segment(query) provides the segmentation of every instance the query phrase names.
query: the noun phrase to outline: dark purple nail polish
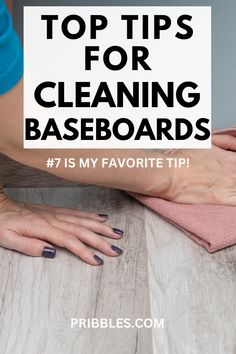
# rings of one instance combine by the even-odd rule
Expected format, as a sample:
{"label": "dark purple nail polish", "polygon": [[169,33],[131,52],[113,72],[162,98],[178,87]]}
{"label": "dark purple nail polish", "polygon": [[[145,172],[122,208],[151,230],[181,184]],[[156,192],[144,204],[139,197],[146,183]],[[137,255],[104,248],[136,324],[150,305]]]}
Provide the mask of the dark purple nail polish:
{"label": "dark purple nail polish", "polygon": [[98,216],[104,218],[108,218],[108,214],[104,214],[100,213],[102,214],[97,214]]}
{"label": "dark purple nail polish", "polygon": [[116,253],[120,255],[121,254],[123,253],[123,250],[118,247],[114,245],[111,245],[111,249],[116,252]]}
{"label": "dark purple nail polish", "polygon": [[124,233],[125,232],[121,229],[115,227],[113,228],[113,232],[114,232],[119,235],[123,235]]}
{"label": "dark purple nail polish", "polygon": [[94,254],[94,258],[99,265],[100,263],[100,265],[104,263],[103,261],[99,256],[95,255]]}
{"label": "dark purple nail polish", "polygon": [[42,256],[46,258],[54,258],[56,254],[56,249],[55,249],[51,247],[44,247],[44,248],[42,252]]}

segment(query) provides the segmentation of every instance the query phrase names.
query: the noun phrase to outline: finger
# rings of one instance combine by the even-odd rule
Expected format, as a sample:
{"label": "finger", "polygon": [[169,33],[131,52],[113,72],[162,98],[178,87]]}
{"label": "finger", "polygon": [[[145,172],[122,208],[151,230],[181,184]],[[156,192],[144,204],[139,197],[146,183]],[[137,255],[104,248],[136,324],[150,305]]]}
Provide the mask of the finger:
{"label": "finger", "polygon": [[9,232],[1,236],[1,246],[5,248],[17,251],[30,256],[38,257],[42,256],[46,258],[55,258],[56,254],[56,249],[50,244],[44,241],[37,239],[25,237],[17,234],[13,232]]}
{"label": "finger", "polygon": [[79,238],[82,242],[98,250],[104,254],[111,257],[118,256],[122,254],[123,250],[120,248],[114,245],[103,239],[99,236],[93,232],[87,229],[83,229],[85,230],[80,231]]}
{"label": "finger", "polygon": [[92,231],[87,228],[82,227],[74,224],[61,221],[57,221],[56,226],[57,228],[61,228],[62,230],[66,230],[77,237],[81,242],[86,244],[100,251],[106,255],[111,256],[116,256],[122,254],[123,251],[119,248],[114,245],[112,245],[108,242]]}
{"label": "finger", "polygon": [[41,210],[49,211],[56,214],[60,214],[72,216],[79,218],[83,218],[90,219],[100,222],[105,222],[108,218],[108,214],[104,213],[101,213],[97,214],[93,212],[85,211],[69,208],[56,207],[44,204],[45,205],[39,204],[34,204],[34,207]]}
{"label": "finger", "polygon": [[[45,228],[42,223],[41,227],[37,227],[32,232],[31,230],[32,237],[37,237],[41,239],[46,240],[57,246],[62,247],[67,249],[73,253],[78,256],[87,263],[93,265],[99,265],[103,264],[103,260],[98,256],[96,255],[77,238],[74,234],[70,232],[69,228],[63,229],[53,226],[49,224],[45,225]],[[31,227],[32,229],[32,224]],[[29,230],[28,233],[29,235]]]}
{"label": "finger", "polygon": [[[78,226],[81,226],[101,235],[111,238],[117,239],[124,235],[124,231],[121,229],[116,227],[112,227],[94,220],[82,218],[77,218],[73,216],[69,215],[61,214],[57,214],[57,219],[61,221],[74,224]],[[61,225],[59,227],[63,228],[67,228],[69,224],[60,224]],[[51,218],[50,220],[52,224],[57,222],[55,219]],[[57,223],[56,226],[58,225]]]}
{"label": "finger", "polygon": [[[70,234],[68,235],[67,233],[67,238],[65,238],[65,233],[64,236],[63,247],[66,248],[87,263],[91,265],[102,265],[103,261],[99,256],[95,254],[86,246],[75,236]],[[59,229],[57,229],[57,234],[59,234]],[[62,233],[64,233],[63,230]]]}
{"label": "finger", "polygon": [[25,224],[23,229],[19,226],[19,230],[21,230],[21,234],[25,237],[43,240],[43,241],[51,243],[60,247],[66,248],[73,253],[78,256],[86,262],[92,265],[100,265],[104,262],[100,257],[96,255],[87,247],[81,242],[78,239],[74,234],[70,233],[68,227],[66,230],[58,228],[45,221],[39,218],[35,221],[31,220],[26,226]]}
{"label": "finger", "polygon": [[228,135],[212,135],[212,143],[217,146],[225,150],[227,150],[236,151],[236,138],[232,136]]}

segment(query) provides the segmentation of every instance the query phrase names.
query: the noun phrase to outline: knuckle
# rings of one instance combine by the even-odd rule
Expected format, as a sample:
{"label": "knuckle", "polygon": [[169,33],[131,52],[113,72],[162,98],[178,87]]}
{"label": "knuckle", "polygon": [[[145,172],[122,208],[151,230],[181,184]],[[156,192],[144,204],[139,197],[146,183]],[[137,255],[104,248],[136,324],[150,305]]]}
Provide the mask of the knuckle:
{"label": "knuckle", "polygon": [[99,248],[100,249],[107,250],[109,247],[110,249],[109,244],[107,241],[97,238],[95,242],[95,247]]}
{"label": "knuckle", "polygon": [[35,255],[35,252],[33,248],[30,244],[25,244],[27,245],[23,245],[19,247],[19,251],[28,255],[33,255],[31,256]]}
{"label": "knuckle", "polygon": [[43,218],[43,215],[39,213],[33,213],[31,212],[26,215],[26,216],[30,221],[30,223],[36,226],[44,227],[44,226],[48,225],[48,222],[44,216]]}
{"label": "knuckle", "polygon": [[111,226],[107,225],[103,225],[104,229],[104,234],[106,234],[110,236],[111,235],[113,235],[113,231]]}
{"label": "knuckle", "polygon": [[75,236],[69,233],[63,232],[62,232],[59,238],[59,235],[58,238],[58,242],[57,242],[59,246],[61,246],[65,248],[71,249],[71,250],[75,248],[77,242],[78,242]]}
{"label": "knuckle", "polygon": [[91,259],[90,258],[90,254],[91,254],[87,247],[81,247],[81,245],[79,244],[74,244],[73,246],[72,244],[71,250],[72,252],[81,258],[85,260]]}
{"label": "knuckle", "polygon": [[97,232],[101,234],[106,235],[108,234],[109,235],[111,231],[111,228],[107,225],[99,223],[96,223],[96,224],[95,228]]}

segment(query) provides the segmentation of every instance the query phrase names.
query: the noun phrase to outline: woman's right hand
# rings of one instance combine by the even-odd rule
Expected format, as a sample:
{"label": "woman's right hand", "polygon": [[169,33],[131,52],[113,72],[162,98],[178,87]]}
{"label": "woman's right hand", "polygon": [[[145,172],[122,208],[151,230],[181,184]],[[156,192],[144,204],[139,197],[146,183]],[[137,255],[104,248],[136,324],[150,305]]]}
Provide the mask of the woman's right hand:
{"label": "woman's right hand", "polygon": [[[177,203],[192,204],[212,204],[236,206],[236,153],[231,151],[236,150],[236,138],[232,137],[218,136],[213,138],[213,143],[219,146],[212,145],[212,149],[200,150],[177,150],[164,155],[166,156],[189,158],[190,164],[189,168],[176,168],[171,169],[171,177],[169,186],[160,197]],[[232,150],[230,151],[225,150],[225,148]]]}
{"label": "woman's right hand", "polygon": [[122,254],[122,250],[116,246],[112,245],[101,237],[102,236],[117,240],[125,233],[120,228],[113,228],[103,223],[107,220],[107,216],[100,216],[94,213],[90,212],[44,205],[31,204],[12,201],[0,191],[0,246],[20,252],[30,256],[43,256],[49,258],[54,258],[56,254],[55,246],[66,248],[86,262],[92,265],[99,265],[103,263],[103,260],[93,252],[89,246],[100,251],[106,255],[113,257]]}

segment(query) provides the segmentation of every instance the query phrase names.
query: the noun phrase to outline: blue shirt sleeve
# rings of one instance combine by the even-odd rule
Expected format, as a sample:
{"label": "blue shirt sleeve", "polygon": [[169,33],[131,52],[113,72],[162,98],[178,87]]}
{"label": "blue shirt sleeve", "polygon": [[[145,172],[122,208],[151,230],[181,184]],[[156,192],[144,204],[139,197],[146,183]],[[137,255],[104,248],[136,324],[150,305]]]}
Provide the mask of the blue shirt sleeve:
{"label": "blue shirt sleeve", "polygon": [[4,1],[0,0],[0,96],[6,92],[16,85],[21,78],[23,74],[23,52],[19,38],[16,32],[13,27],[12,19],[7,9]]}

